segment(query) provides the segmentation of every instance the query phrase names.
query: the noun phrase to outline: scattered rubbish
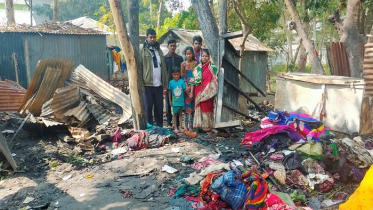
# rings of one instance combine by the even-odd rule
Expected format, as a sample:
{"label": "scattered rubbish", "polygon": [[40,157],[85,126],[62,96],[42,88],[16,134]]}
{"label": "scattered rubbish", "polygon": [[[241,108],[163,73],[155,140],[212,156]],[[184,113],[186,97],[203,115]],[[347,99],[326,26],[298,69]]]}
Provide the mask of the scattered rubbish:
{"label": "scattered rubbish", "polygon": [[209,157],[217,160],[217,158],[218,160],[221,154],[209,154],[208,158]]}
{"label": "scattered rubbish", "polygon": [[80,196],[80,197],[84,197],[85,195],[85,193],[81,193]]}
{"label": "scattered rubbish", "polygon": [[162,171],[166,171],[168,173],[172,174],[177,172],[178,170],[168,165],[164,165],[162,168]]}
{"label": "scattered rubbish", "polygon": [[180,160],[181,162],[190,164],[194,162],[195,161],[191,158],[187,156],[183,155],[180,157]]}
{"label": "scattered rubbish", "polygon": [[133,197],[132,196],[132,192],[128,190],[120,189],[122,190],[119,190],[121,194],[122,192],[122,197],[125,198]]}
{"label": "scattered rubbish", "polygon": [[171,148],[172,152],[179,153],[180,152],[180,148]]}
{"label": "scattered rubbish", "polygon": [[85,177],[87,178],[93,178],[95,176],[92,174],[90,174]]}
{"label": "scattered rubbish", "polygon": [[111,151],[111,155],[112,154],[115,156],[119,154],[123,154],[127,152],[127,149],[123,147],[119,148],[118,148]]}
{"label": "scattered rubbish", "polygon": [[26,198],[23,202],[23,204],[27,204],[35,200],[35,198],[31,197],[26,197]]}
{"label": "scattered rubbish", "polygon": [[11,154],[13,158],[14,157],[16,156],[16,153],[13,153]]}
{"label": "scattered rubbish", "polygon": [[72,176],[72,174],[69,175],[64,177],[63,178],[64,182],[65,181],[71,178]]}
{"label": "scattered rubbish", "polygon": [[54,162],[50,164],[50,167],[54,168],[58,166],[60,164],[58,162]]}
{"label": "scattered rubbish", "polygon": [[16,132],[13,130],[5,130],[1,132],[4,134],[13,134]]}

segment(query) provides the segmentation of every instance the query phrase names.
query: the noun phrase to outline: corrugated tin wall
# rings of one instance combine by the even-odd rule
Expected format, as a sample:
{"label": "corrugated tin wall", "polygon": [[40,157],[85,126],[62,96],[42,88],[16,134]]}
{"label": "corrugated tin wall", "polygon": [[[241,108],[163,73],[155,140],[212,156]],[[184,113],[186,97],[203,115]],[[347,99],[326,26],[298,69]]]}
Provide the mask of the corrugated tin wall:
{"label": "corrugated tin wall", "polygon": [[[244,52],[243,59],[242,67],[243,69],[243,74],[249,78],[254,84],[264,92],[266,92],[266,73],[268,61],[268,56],[266,52],[258,52],[250,51],[248,52]],[[241,80],[242,84],[242,90],[247,93],[257,93],[258,91],[254,88],[244,79]]]}
{"label": "corrugated tin wall", "polygon": [[22,87],[27,87],[27,81],[26,68],[24,54],[24,47],[19,33],[0,33],[0,77],[2,80],[7,79],[14,81],[16,81],[16,76],[14,60],[12,57],[12,54],[15,53],[18,67],[17,66],[18,72],[18,76],[19,82]]}
{"label": "corrugated tin wall", "polygon": [[70,60],[74,62],[76,66],[81,64],[94,73],[103,79],[107,80],[109,76],[107,64],[106,45],[106,40],[105,36],[95,35],[78,35],[56,34],[46,34],[24,33],[0,33],[0,39],[1,43],[0,52],[0,76],[3,79],[8,79],[15,80],[14,65],[11,56],[14,51],[17,55],[19,68],[19,74],[20,84],[26,88],[28,87],[26,68],[27,69],[26,63],[25,42],[27,43],[30,74],[31,77],[39,60],[52,58]]}

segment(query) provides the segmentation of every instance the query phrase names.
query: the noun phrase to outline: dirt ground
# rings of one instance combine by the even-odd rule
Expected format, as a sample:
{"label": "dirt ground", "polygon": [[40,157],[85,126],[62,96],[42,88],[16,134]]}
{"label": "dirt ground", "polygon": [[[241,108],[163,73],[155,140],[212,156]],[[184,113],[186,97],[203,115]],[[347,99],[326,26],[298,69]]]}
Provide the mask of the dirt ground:
{"label": "dirt ground", "polygon": [[[226,138],[205,134],[195,139],[184,139],[179,136],[175,138],[168,144],[160,148],[128,152],[122,157],[108,160],[107,154],[85,154],[84,156],[74,155],[74,145],[63,142],[53,135],[38,137],[30,137],[27,132],[23,132],[15,141],[11,151],[15,154],[14,158],[20,170],[0,181],[0,209],[59,209],[63,210],[78,209],[171,209],[168,195],[172,189],[177,188],[177,180],[186,177],[194,171],[189,165],[182,163],[179,158],[184,155],[197,160],[201,157],[221,152],[220,160],[225,161],[242,158],[246,155],[245,148],[239,144],[244,135],[244,130],[236,130]],[[174,175],[160,170],[165,164],[172,166],[178,170]],[[128,191],[133,195],[128,198],[122,196],[124,191]],[[28,203],[23,203],[28,196],[35,199]],[[174,152],[171,148],[180,148],[180,152]]]}

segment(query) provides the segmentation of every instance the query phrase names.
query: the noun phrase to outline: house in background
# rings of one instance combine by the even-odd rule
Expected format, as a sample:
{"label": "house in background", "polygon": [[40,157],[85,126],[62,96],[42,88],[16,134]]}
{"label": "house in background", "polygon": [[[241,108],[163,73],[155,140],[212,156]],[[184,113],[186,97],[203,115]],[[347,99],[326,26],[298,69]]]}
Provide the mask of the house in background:
{"label": "house in background", "polygon": [[39,60],[46,59],[57,59],[70,60],[74,62],[76,67],[81,64],[104,80],[109,80],[109,73],[107,60],[106,41],[106,34],[102,32],[85,29],[70,24],[60,23],[46,23],[41,25],[30,27],[20,26],[4,28],[0,34],[0,43],[2,43],[0,49],[0,79],[7,79],[18,82],[22,87],[27,88]]}
{"label": "house in background", "polygon": [[[31,25],[31,21],[32,21],[32,25],[38,25],[46,21],[50,21],[49,17],[45,15],[38,15],[35,10],[32,13],[32,19],[31,16],[31,12],[29,8],[26,4],[24,0],[13,0],[14,4],[15,20],[17,25],[18,24],[26,24]],[[0,0],[0,27],[2,26],[6,26],[7,21],[6,17],[5,2],[7,0]],[[48,5],[52,4],[53,0],[32,0],[32,2],[33,6],[38,5],[48,4]],[[28,2],[29,2],[29,0],[25,0]]]}

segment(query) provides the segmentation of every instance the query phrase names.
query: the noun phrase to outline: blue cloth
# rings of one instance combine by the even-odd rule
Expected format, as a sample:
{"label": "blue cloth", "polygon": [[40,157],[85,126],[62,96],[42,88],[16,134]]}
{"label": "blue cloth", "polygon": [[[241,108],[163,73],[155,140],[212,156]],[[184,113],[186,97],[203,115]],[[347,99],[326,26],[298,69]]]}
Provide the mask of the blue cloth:
{"label": "blue cloth", "polygon": [[245,186],[242,182],[238,181],[235,180],[234,172],[232,171],[228,171],[223,175],[219,177],[212,183],[211,188],[217,193],[218,193],[221,198],[235,210],[242,208],[243,204],[245,201],[245,197],[247,193],[247,190]]}
{"label": "blue cloth", "polygon": [[275,122],[279,125],[287,125],[289,117],[287,113],[286,112],[276,111],[271,110],[268,115],[269,120],[273,122]]}
{"label": "blue cloth", "polygon": [[178,81],[172,80],[169,83],[168,89],[171,91],[172,95],[172,100],[171,98],[172,104],[172,106],[181,106],[181,107],[185,105],[184,98],[184,91],[186,88],[184,80],[180,79]]}

